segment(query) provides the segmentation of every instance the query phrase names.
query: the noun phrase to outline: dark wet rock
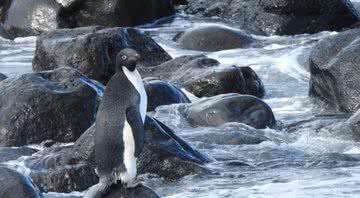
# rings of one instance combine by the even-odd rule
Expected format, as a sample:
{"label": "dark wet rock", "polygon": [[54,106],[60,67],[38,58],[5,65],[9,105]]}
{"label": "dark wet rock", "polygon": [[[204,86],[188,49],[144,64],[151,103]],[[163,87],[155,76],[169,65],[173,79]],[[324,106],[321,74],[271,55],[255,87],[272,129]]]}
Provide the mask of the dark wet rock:
{"label": "dark wet rock", "polygon": [[12,40],[13,39],[15,38],[12,36],[6,31],[1,23],[1,20],[0,22],[0,39],[2,37],[3,38]]}
{"label": "dark wet rock", "polygon": [[165,81],[159,80],[145,80],[145,85],[144,83],[145,88],[148,98],[148,106],[147,111],[151,111],[155,110],[156,107],[163,105],[175,104],[180,103],[190,103],[190,101],[187,97],[180,89],[173,85]]}
{"label": "dark wet rock", "polygon": [[200,75],[194,76],[184,82],[183,84],[186,89],[194,94],[195,96],[200,97],[206,96],[207,97],[228,93],[236,93],[252,95],[262,98],[265,94],[265,90],[261,80],[253,70],[249,67],[228,67],[230,68],[221,69],[209,70]]}
{"label": "dark wet rock", "polygon": [[188,3],[187,0],[172,0],[174,5],[186,5]]}
{"label": "dark wet rock", "polygon": [[0,81],[5,80],[7,78],[9,78],[4,74],[0,73]]}
{"label": "dark wet rock", "polygon": [[73,1],[62,3],[65,8],[59,14],[59,23],[61,27],[71,27],[69,28],[95,25],[99,25],[109,27],[124,27],[133,26],[150,23],[160,18],[173,15],[175,11],[171,0],[110,0],[105,3],[97,0],[89,0],[85,1],[79,0],[73,0]]}
{"label": "dark wet rock", "polygon": [[[176,79],[182,76],[186,76],[186,74],[191,74],[191,72],[195,72],[195,68],[205,68],[212,67],[216,66],[220,64],[217,60],[209,58],[203,55],[196,55],[194,56],[182,56],[168,61],[156,66],[148,67],[139,67],[138,69],[142,77],[152,77],[164,80],[171,81],[176,81]],[[185,74],[181,72],[187,72]],[[174,80],[173,78],[174,75]]]}
{"label": "dark wet rock", "polygon": [[88,78],[73,68],[66,67],[55,70],[37,73],[29,73],[13,78],[9,78],[0,82],[0,145],[5,146],[18,146],[39,143],[50,139],[57,142],[70,142],[74,141],[93,123],[94,119],[95,110],[97,103],[97,93],[88,85],[82,80]]}
{"label": "dark wet rock", "polygon": [[[138,162],[138,174],[148,173],[152,173],[169,180],[174,180],[184,176],[192,174],[206,173],[209,171],[200,165],[198,165],[210,161],[207,157],[198,152],[183,140],[177,136],[175,134],[172,130],[160,122],[147,116],[145,123],[146,137],[146,143]],[[95,127],[93,125],[81,136],[74,146],[74,153],[80,156],[92,164],[94,164],[94,143]]]}
{"label": "dark wet rock", "polygon": [[112,186],[110,191],[108,195],[103,198],[118,198],[122,197],[127,198],[160,198],[160,196],[156,194],[153,190],[141,184],[133,188],[124,188],[119,185],[116,185]]}
{"label": "dark wet rock", "polygon": [[37,35],[43,32],[47,32],[61,28],[71,28],[95,25],[99,25],[109,27],[125,27],[139,25],[149,23],[157,19],[174,14],[174,9],[171,0],[139,0],[135,1],[129,0],[110,0],[105,3],[95,0],[89,0],[85,1],[79,0],[25,0],[6,0],[0,4],[0,16],[6,30],[12,35],[16,37],[22,36]]}
{"label": "dark wet rock", "polygon": [[350,0],[305,0],[299,1],[277,0],[225,0],[221,1],[215,0],[188,0],[188,5],[184,8],[186,13],[190,14],[194,14],[207,17],[219,17],[227,20],[239,28],[258,34],[271,35],[271,34],[288,35],[306,33],[314,33],[326,30],[337,31],[350,26],[359,21],[358,14],[351,4]]}
{"label": "dark wet rock", "polygon": [[30,176],[33,180],[42,190],[46,192],[50,191],[55,192],[65,192],[82,191],[93,185],[99,181],[94,170],[94,168],[85,161],[74,155],[72,146],[68,146],[62,147],[58,146],[54,146],[43,151],[39,152],[25,160],[25,165],[32,170]]}
{"label": "dark wet rock", "polygon": [[59,4],[52,0],[11,0],[11,3],[5,14],[3,18],[4,27],[10,35],[12,35],[15,37],[23,37],[33,35],[37,35],[41,33],[59,28],[57,16],[61,8]]}
{"label": "dark wet rock", "polygon": [[104,29],[101,27],[87,27],[85,28],[69,29],[59,30],[42,34],[37,40],[35,55],[33,62],[33,70],[38,71],[49,70],[57,68],[64,65],[74,67],[91,78],[99,81],[105,84],[111,78],[115,71],[115,63],[116,55],[121,49],[129,47],[135,49],[141,56],[141,65],[145,66],[154,65],[158,65],[166,61],[172,59],[153,39],[137,30],[132,28],[118,28]]}
{"label": "dark wet rock", "polygon": [[246,124],[252,127],[261,129],[263,128],[270,127],[270,128],[275,126],[276,122],[274,115],[270,107],[265,103],[261,100],[253,96],[248,95],[232,94],[225,94],[203,99],[193,103],[185,105],[180,106],[179,110],[188,120],[193,126],[220,126],[226,123],[235,122]]}
{"label": "dark wet rock", "polygon": [[192,50],[206,51],[211,52],[230,49],[243,48],[247,48],[251,46],[255,40],[249,35],[243,32],[237,30],[233,30],[225,27],[219,26],[209,26],[205,27],[201,27],[188,30],[183,33],[175,38],[181,48]]}
{"label": "dark wet rock", "polygon": [[182,56],[169,61],[157,66],[143,68],[142,66],[138,71],[144,76],[150,76],[166,80],[174,84],[179,87],[184,87],[198,97],[211,96],[227,93],[237,93],[253,95],[259,97],[263,97],[265,93],[264,87],[260,79],[254,71],[249,67],[238,67],[234,66],[222,68],[216,66],[221,65],[218,61],[199,54],[198,56]]}
{"label": "dark wet rock", "polygon": [[190,135],[183,135],[184,138],[192,142],[196,141],[205,143],[210,144],[229,145],[252,144],[259,144],[269,139],[265,137],[263,132],[244,125],[239,123],[233,123],[231,124],[224,124],[221,128],[217,127],[201,127],[192,129]]}
{"label": "dark wet rock", "polygon": [[4,167],[0,167],[0,197],[5,198],[39,198],[41,197],[40,193],[37,188],[28,177],[24,176],[17,172],[8,168]]}
{"label": "dark wet rock", "polygon": [[310,96],[318,97],[335,106],[338,110],[346,112],[356,112],[360,107],[360,71],[357,66],[360,64],[360,58],[356,55],[360,53],[359,41],[360,28],[351,30],[326,38],[314,47],[311,53],[309,64],[311,74],[310,85]]}
{"label": "dark wet rock", "polygon": [[31,148],[25,147],[16,148],[6,147],[0,147],[0,162],[4,162],[12,160],[15,160],[23,156],[30,156],[36,152],[38,151],[36,150]]}

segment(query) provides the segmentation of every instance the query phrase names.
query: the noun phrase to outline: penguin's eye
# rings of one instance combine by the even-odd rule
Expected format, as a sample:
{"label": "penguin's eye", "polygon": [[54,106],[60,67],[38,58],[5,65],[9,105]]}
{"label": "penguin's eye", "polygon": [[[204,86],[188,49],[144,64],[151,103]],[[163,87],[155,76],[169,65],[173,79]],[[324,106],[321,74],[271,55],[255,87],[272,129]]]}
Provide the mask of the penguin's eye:
{"label": "penguin's eye", "polygon": [[127,56],[126,55],[122,55],[121,58],[122,60],[126,60],[127,58]]}

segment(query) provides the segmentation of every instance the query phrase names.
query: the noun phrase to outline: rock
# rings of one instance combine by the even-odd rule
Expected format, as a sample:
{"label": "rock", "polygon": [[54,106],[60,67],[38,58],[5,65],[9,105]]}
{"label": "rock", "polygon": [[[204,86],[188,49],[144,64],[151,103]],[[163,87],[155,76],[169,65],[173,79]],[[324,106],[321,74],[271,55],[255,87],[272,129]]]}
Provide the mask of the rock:
{"label": "rock", "polygon": [[144,83],[145,88],[148,98],[148,106],[147,111],[151,111],[155,110],[156,107],[163,105],[175,104],[180,103],[190,103],[190,101],[187,97],[180,89],[173,85],[165,81],[159,80],[145,80],[145,85]]}
{"label": "rock", "polygon": [[160,65],[151,67],[140,67],[139,71],[143,77],[149,77],[149,76],[169,81],[179,87],[184,87],[198,97],[211,96],[227,93],[237,93],[253,95],[259,97],[263,97],[265,93],[264,87],[260,79],[254,71],[249,67],[240,67],[234,66],[225,68],[223,67],[215,67],[221,64],[217,60],[209,58],[203,55],[199,55],[195,56],[182,56],[166,62]]}
{"label": "rock", "polygon": [[74,67],[91,78],[106,84],[115,72],[115,63],[116,55],[121,49],[129,47],[135,49],[141,56],[141,65],[146,66],[153,65],[157,65],[171,59],[171,58],[157,43],[148,36],[133,28],[120,28],[104,29],[101,27],[89,27],[85,28],[69,29],[59,30],[42,34],[37,40],[35,55],[33,62],[33,70],[38,71],[49,70],[57,68],[64,65]]}
{"label": "rock", "polygon": [[187,4],[187,0],[172,0],[174,5],[186,5]]}
{"label": "rock", "polygon": [[0,22],[0,39],[2,37],[3,38],[12,40],[15,38],[9,34],[4,28],[2,24]]}
{"label": "rock", "polygon": [[89,0],[85,1],[79,0],[7,0],[0,4],[0,21],[3,21],[5,29],[12,35],[16,37],[23,36],[37,35],[41,33],[55,30],[61,28],[71,28],[87,26],[98,25],[109,27],[123,27],[134,26],[149,23],[162,17],[169,16],[174,14],[174,9],[171,0],[139,0],[135,1],[127,0],[110,0],[105,3],[94,0]]}
{"label": "rock", "polygon": [[318,97],[335,106],[338,110],[346,112],[356,112],[360,107],[360,71],[358,67],[360,60],[356,54],[360,53],[359,40],[360,28],[351,30],[326,38],[316,45],[312,50],[309,62],[309,66],[311,75],[310,82],[310,96]]}
{"label": "rock", "polygon": [[41,196],[36,186],[33,185],[32,181],[28,178],[15,171],[5,167],[0,167],[0,197],[7,198],[40,198]]}
{"label": "rock", "polygon": [[243,123],[255,128],[260,129],[268,127],[274,127],[276,123],[275,118],[271,109],[268,105],[261,100],[253,96],[236,94],[225,94],[203,99],[193,103],[180,106],[179,110],[188,120],[193,126],[220,126],[226,123],[235,122]]}
{"label": "rock", "polygon": [[76,70],[68,67],[66,68],[60,68],[56,70],[37,73],[29,73],[13,78],[9,78],[0,82],[0,146],[19,146],[29,144],[37,144],[50,139],[56,142],[71,142],[76,140],[94,121],[94,116],[98,100],[96,92],[87,84],[82,80],[87,78]]}
{"label": "rock", "polygon": [[188,0],[189,4],[183,8],[187,14],[194,14],[207,17],[219,17],[228,21],[233,25],[238,28],[249,31],[256,34],[269,35],[275,34],[282,35],[289,35],[307,33],[314,33],[327,30],[330,31],[338,31],[344,28],[352,25],[359,21],[358,14],[351,4],[350,0],[304,0],[300,1],[278,0],[225,0],[221,1],[213,0]]}
{"label": "rock", "polygon": [[211,52],[225,50],[229,49],[244,48],[248,48],[253,44],[255,40],[249,35],[243,32],[225,27],[219,26],[205,26],[207,27],[194,28],[186,31],[176,39],[174,39],[178,42],[179,46],[185,49]]}
{"label": "rock", "polygon": [[0,81],[4,80],[9,77],[7,77],[7,76],[1,73],[0,74]]}
{"label": "rock", "polygon": [[109,27],[124,27],[133,26],[150,23],[160,18],[172,15],[176,12],[172,4],[172,0],[111,0],[105,3],[100,1],[94,0],[80,1],[82,0],[75,0],[72,2],[67,4],[59,15],[60,19],[60,26],[73,28],[74,27],[79,27],[95,25],[99,25]]}
{"label": "rock", "polygon": [[194,56],[184,56],[173,59],[156,66],[148,67],[139,67],[138,69],[142,77],[154,77],[159,79],[166,80],[173,82],[177,84],[182,84],[176,80],[183,76],[191,75],[195,68],[205,68],[212,67],[216,66],[220,64],[217,60],[209,58],[203,55],[198,55]]}
{"label": "rock", "polygon": [[18,159],[19,158],[23,156],[30,156],[36,152],[38,151],[36,150],[31,148],[25,147],[16,148],[6,147],[0,147],[0,163],[9,161]]}
{"label": "rock", "polygon": [[[174,134],[172,130],[160,122],[148,116],[147,117],[145,123],[146,137],[146,141],[144,149],[138,160],[138,174],[151,173],[156,174],[166,179],[171,180],[179,179],[181,177],[191,174],[208,173],[208,170],[199,165],[204,163],[210,161],[207,157],[203,155],[194,149],[183,140]],[[83,134],[75,144],[73,153],[80,156],[92,164],[94,164],[94,142],[95,128],[94,125]]]}
{"label": "rock", "polygon": [[43,151],[39,152],[25,160],[25,166],[31,169],[30,175],[34,182],[40,187],[42,191],[46,192],[50,191],[55,192],[65,192],[67,193],[75,191],[82,191],[93,185],[99,181],[93,167],[83,160],[73,154],[73,150],[72,146],[67,146],[63,147],[57,146],[53,146],[53,147],[46,149]]}
{"label": "rock", "polygon": [[124,188],[120,186],[122,185],[113,185],[108,195],[103,198],[122,198],[120,197],[129,198],[159,198],[161,197],[154,192],[154,191],[147,187],[141,184],[139,184],[139,185],[133,188]]}
{"label": "rock", "polygon": [[58,19],[58,14],[61,8],[60,4],[59,4],[52,0],[11,0],[11,4],[7,10],[5,15],[3,18],[4,23],[4,27],[9,34],[15,37],[24,37],[32,35],[37,35],[41,33],[59,28]]}
{"label": "rock", "polygon": [[360,141],[360,126],[359,128],[360,122],[360,110],[359,110],[349,118],[345,120],[335,120],[333,119],[331,124],[327,125],[328,126],[328,130],[331,131],[335,132],[337,135],[337,137],[341,137],[342,139],[346,139],[352,141]]}
{"label": "rock", "polygon": [[194,76],[183,83],[184,87],[193,94],[198,97],[209,97],[221,94],[232,93],[246,94],[256,96],[262,98],[265,94],[265,90],[261,80],[253,70],[249,67],[234,67],[229,68],[221,69],[208,70],[202,74]]}

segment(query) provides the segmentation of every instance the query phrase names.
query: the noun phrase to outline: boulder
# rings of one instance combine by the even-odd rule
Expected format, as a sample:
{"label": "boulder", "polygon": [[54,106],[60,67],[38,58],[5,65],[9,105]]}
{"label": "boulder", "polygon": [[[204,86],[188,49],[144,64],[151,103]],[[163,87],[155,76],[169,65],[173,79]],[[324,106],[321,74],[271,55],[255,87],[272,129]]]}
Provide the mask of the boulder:
{"label": "boulder", "polygon": [[1,23],[0,21],[0,39],[1,37],[5,39],[10,39],[11,40],[15,38],[12,36],[6,31]]}
{"label": "boulder", "polygon": [[69,28],[98,25],[109,27],[124,27],[140,25],[150,23],[160,18],[172,15],[176,12],[172,4],[172,0],[110,0],[105,3],[97,0],[89,0],[85,1],[79,0],[74,0],[69,3],[62,3],[65,8],[59,14],[59,23],[61,27],[71,27]]}
{"label": "boulder", "polygon": [[249,35],[243,32],[225,27],[219,26],[208,26],[204,27],[200,27],[191,29],[184,32],[179,35],[175,38],[174,38],[178,43],[181,48],[192,50],[196,50],[210,52],[240,48],[248,48],[253,44],[255,40]]}
{"label": "boulder", "polygon": [[262,98],[265,94],[264,87],[260,79],[254,71],[249,67],[239,67],[235,66],[227,67],[218,67],[220,64],[217,60],[209,58],[203,55],[197,55],[195,56],[182,56],[166,62],[158,66],[146,67],[140,67],[139,71],[143,77],[153,77],[169,81],[179,87],[184,87],[198,97],[208,96],[214,96],[219,94],[232,93],[237,93],[253,95]]}
{"label": "boulder", "polygon": [[61,5],[52,0],[11,0],[11,3],[3,17],[4,27],[9,34],[15,37],[23,37],[33,35],[37,35],[41,33],[59,28],[58,19],[58,14],[61,8]]}
{"label": "boulder", "polygon": [[[194,56],[182,56],[168,61],[156,66],[146,67],[139,67],[138,69],[142,77],[152,77],[173,82],[176,84],[181,84],[176,81],[179,77],[184,76],[190,75],[194,72],[194,68],[205,68],[212,67],[216,66],[220,64],[217,60],[209,58],[203,55],[196,55]],[[198,73],[194,74],[195,75]]]}
{"label": "boulder", "polygon": [[192,76],[183,83],[184,87],[193,94],[198,97],[209,97],[222,94],[231,93],[235,93],[252,95],[261,98],[265,95],[265,91],[264,86],[262,82],[255,72],[249,67],[237,67],[233,66],[233,67],[226,68],[210,70],[205,71],[203,74]]}
{"label": "boulder", "polygon": [[0,73],[0,81],[5,80],[7,78],[9,78],[4,74]]}
{"label": "boulder", "polygon": [[232,94],[224,94],[209,98],[203,99],[193,103],[179,106],[179,110],[188,120],[193,126],[220,126],[226,123],[235,122],[246,124],[250,126],[258,129],[262,129],[267,127],[271,128],[275,126],[276,122],[274,115],[270,107],[265,103],[261,100],[253,96],[248,95]]}
{"label": "boulder", "polygon": [[134,26],[149,23],[162,17],[169,16],[174,14],[174,9],[171,0],[110,0],[105,3],[95,0],[88,0],[84,1],[80,0],[4,0],[0,5],[0,18],[3,23],[6,30],[12,35],[16,37],[23,36],[38,35],[43,32],[47,32],[61,28],[71,28],[96,25],[111,27],[123,27]]}
{"label": "boulder", "polygon": [[360,107],[360,70],[357,68],[360,63],[360,58],[356,55],[360,53],[359,40],[360,28],[358,28],[337,34],[333,36],[326,38],[316,45],[313,49],[310,56],[309,65],[311,75],[310,82],[310,96],[320,98],[335,106],[338,110],[346,112],[356,112]]}
{"label": "boulder", "polygon": [[34,182],[42,191],[47,192],[65,192],[67,193],[75,191],[82,191],[93,185],[98,182],[98,179],[93,166],[90,165],[85,161],[78,157],[73,154],[73,150],[72,146],[58,146],[56,145],[52,147],[39,152],[32,156],[26,159],[24,163],[27,168],[31,169],[30,176]]}
{"label": "boulder", "polygon": [[176,6],[179,5],[186,5],[187,4],[187,0],[172,0],[174,5]]}
{"label": "boulder", "polygon": [[[201,164],[205,163],[211,160],[194,149],[188,144],[174,133],[172,130],[160,122],[148,116],[147,117],[145,122],[146,140],[144,149],[138,160],[138,174],[152,173],[169,180],[174,180],[190,174],[208,173],[208,170],[202,167]],[[95,155],[94,146],[95,124],[80,137],[75,144],[73,153],[80,156],[91,164],[95,164],[94,159]]]}
{"label": "boulder", "polygon": [[37,188],[28,177],[26,177],[15,171],[5,167],[0,167],[0,197],[5,198],[39,198],[41,197],[40,193]]}
{"label": "boulder", "polygon": [[155,110],[156,107],[163,105],[175,104],[180,103],[190,103],[190,101],[188,98],[180,89],[173,85],[165,81],[153,79],[149,79],[151,80],[145,80],[145,85],[144,83],[145,88],[148,98],[148,106],[147,111],[151,111]]}
{"label": "boulder", "polygon": [[19,146],[29,144],[37,144],[47,140],[52,140],[56,142],[71,142],[76,140],[94,121],[94,115],[96,111],[97,101],[98,100],[96,91],[83,81],[86,77],[76,70],[68,67],[50,71],[24,74],[20,76],[0,81],[0,146]]}
{"label": "boulder", "polygon": [[120,186],[122,185],[113,185],[108,195],[107,195],[103,198],[122,198],[120,197],[129,198],[160,198],[160,196],[156,194],[153,190],[141,184],[140,184],[133,188],[124,188]]}
{"label": "boulder", "polygon": [[59,30],[43,34],[37,39],[35,55],[33,61],[33,71],[39,71],[55,69],[64,65],[73,67],[92,78],[106,84],[115,72],[115,64],[116,54],[121,50],[125,48],[134,48],[141,56],[141,65],[145,66],[154,65],[158,65],[172,58],[152,39],[135,28],[116,28],[104,29],[101,27],[87,27],[81,28]]}
{"label": "boulder", "polygon": [[194,14],[207,17],[219,17],[228,21],[233,25],[238,28],[249,31],[256,34],[269,35],[275,34],[282,35],[289,35],[307,33],[314,33],[327,30],[332,31],[337,31],[350,26],[359,21],[358,13],[353,7],[350,0],[303,0],[299,1],[291,0],[227,0],[220,1],[216,0],[188,0],[189,4],[183,8],[187,14]]}
{"label": "boulder", "polygon": [[25,147],[14,148],[10,147],[0,147],[0,163],[9,161],[18,159],[19,158],[23,156],[30,156],[38,151],[36,150],[31,148]]}

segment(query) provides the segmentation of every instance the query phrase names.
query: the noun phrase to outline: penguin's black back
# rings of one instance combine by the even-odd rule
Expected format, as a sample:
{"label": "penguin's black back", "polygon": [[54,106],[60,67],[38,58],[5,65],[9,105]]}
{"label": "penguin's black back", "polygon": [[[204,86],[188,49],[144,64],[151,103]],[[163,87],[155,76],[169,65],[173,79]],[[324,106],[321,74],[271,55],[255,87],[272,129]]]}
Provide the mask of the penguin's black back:
{"label": "penguin's black back", "polygon": [[138,108],[140,101],[140,95],[122,71],[118,71],[109,81],[106,88],[97,114],[96,121],[95,150],[95,157],[97,165],[97,170],[99,175],[104,175],[111,174],[114,168],[119,168],[122,172],[126,170],[123,161],[124,146],[123,137],[123,131],[126,118],[126,112],[128,108],[134,106]]}

